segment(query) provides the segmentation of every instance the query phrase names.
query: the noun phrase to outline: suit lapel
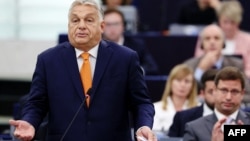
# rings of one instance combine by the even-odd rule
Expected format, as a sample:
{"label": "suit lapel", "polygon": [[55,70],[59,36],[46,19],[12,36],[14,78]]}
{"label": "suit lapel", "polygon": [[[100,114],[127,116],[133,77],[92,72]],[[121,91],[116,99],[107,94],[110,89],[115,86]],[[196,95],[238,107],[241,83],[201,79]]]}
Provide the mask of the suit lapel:
{"label": "suit lapel", "polygon": [[202,117],[204,109],[203,108],[203,104],[197,108],[197,113],[196,111],[197,117]]}
{"label": "suit lapel", "polygon": [[240,110],[239,111],[239,112],[237,116],[237,120],[236,118],[237,122],[236,120],[237,123],[239,119],[240,120],[245,124],[250,124],[250,119],[246,114],[246,113]]}
{"label": "suit lapel", "polygon": [[208,131],[211,135],[211,132],[213,129],[214,124],[216,123],[218,119],[217,118],[214,112],[213,114],[211,114],[207,116],[206,117],[206,123],[205,123]]}
{"label": "suit lapel", "polygon": [[107,43],[107,42],[102,40],[100,43],[97,57],[95,70],[94,75],[92,88],[93,90],[91,95],[91,99],[93,99],[94,96],[96,91],[98,88],[98,86],[103,75],[105,71],[113,53],[113,52],[112,48],[109,47]]}
{"label": "suit lapel", "polygon": [[82,100],[83,100],[84,97],[83,90],[81,82],[80,75],[77,63],[74,47],[69,44],[71,43],[68,43],[64,45],[64,50],[62,50],[62,54],[63,60],[65,63],[66,67],[65,67],[68,71],[69,75],[71,78],[72,82],[74,86],[77,91],[77,93]]}
{"label": "suit lapel", "polygon": [[228,58],[225,56],[223,56],[223,59],[221,68],[222,68],[231,64],[228,62]]}

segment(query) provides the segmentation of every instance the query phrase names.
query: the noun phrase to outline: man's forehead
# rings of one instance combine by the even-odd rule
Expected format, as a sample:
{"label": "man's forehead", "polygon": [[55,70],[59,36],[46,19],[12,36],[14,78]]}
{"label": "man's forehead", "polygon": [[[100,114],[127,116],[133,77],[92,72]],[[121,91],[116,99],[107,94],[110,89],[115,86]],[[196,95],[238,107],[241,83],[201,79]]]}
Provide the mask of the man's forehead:
{"label": "man's forehead", "polygon": [[241,83],[239,79],[235,80],[219,80],[218,82],[218,86],[222,86],[231,88],[236,87],[241,87]]}
{"label": "man's forehead", "polygon": [[206,27],[205,27],[201,34],[202,37],[213,36],[211,35],[215,36],[214,35],[221,37],[225,36],[223,35],[223,31],[220,29],[221,28],[216,25],[210,25]]}
{"label": "man's forehead", "polygon": [[215,36],[222,37],[223,36],[221,32],[218,30],[214,30],[216,29],[212,30],[208,30],[204,32],[204,37],[208,37]]}
{"label": "man's forehead", "polygon": [[96,13],[97,11],[98,10],[94,7],[90,5],[77,5],[72,8],[71,13],[81,13],[82,12],[87,13],[91,12]]}

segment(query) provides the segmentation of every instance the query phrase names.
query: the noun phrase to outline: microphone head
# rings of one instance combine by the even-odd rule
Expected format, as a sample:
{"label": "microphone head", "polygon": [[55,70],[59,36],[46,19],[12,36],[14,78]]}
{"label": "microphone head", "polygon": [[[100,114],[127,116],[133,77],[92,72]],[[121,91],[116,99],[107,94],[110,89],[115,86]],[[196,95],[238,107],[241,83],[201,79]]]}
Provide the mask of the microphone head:
{"label": "microphone head", "polygon": [[92,88],[89,88],[86,94],[89,96],[92,94]]}

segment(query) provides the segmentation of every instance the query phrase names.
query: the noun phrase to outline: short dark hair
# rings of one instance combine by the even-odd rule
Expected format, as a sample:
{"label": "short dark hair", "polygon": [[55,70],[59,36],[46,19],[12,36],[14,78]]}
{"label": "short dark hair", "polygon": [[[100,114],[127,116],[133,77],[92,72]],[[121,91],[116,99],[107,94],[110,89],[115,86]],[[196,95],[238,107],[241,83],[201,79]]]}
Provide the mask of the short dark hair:
{"label": "short dark hair", "polygon": [[125,24],[125,19],[124,15],[121,11],[116,8],[109,8],[104,11],[104,16],[108,15],[109,14],[115,13],[119,15],[120,15],[120,16],[122,20],[122,22],[124,25],[125,27],[126,22]]}
{"label": "short dark hair", "polygon": [[200,89],[203,89],[203,91],[206,87],[205,83],[208,81],[214,81],[216,75],[218,71],[219,70],[214,69],[210,69],[206,71],[205,71],[201,78],[200,85]]}
{"label": "short dark hair", "polygon": [[222,68],[217,74],[215,78],[215,85],[218,86],[219,80],[240,80],[242,89],[246,88],[245,87],[245,81],[244,77],[245,79],[244,74],[236,67],[229,66]]}
{"label": "short dark hair", "polygon": [[[122,5],[127,5],[131,3],[130,0],[122,0],[121,6]],[[107,5],[107,0],[102,0],[102,3],[105,5]]]}

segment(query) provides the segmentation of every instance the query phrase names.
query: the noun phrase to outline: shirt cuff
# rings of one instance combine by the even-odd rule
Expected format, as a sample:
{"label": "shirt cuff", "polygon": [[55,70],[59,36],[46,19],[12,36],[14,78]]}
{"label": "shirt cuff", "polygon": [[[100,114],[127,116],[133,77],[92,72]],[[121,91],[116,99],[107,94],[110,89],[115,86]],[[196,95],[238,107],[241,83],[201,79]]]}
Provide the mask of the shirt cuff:
{"label": "shirt cuff", "polygon": [[198,68],[196,68],[195,71],[194,76],[197,81],[200,82],[202,76],[204,72],[202,69]]}

